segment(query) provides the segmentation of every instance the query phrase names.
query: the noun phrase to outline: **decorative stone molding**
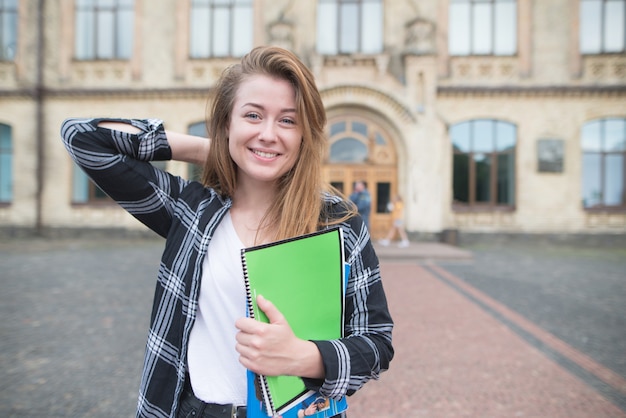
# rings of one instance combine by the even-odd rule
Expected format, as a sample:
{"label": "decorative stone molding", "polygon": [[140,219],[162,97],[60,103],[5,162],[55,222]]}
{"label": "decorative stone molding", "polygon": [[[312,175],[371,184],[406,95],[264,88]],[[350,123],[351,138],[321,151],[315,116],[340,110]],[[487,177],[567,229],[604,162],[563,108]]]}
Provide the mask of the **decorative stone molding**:
{"label": "decorative stone molding", "polygon": [[427,55],[436,53],[435,36],[436,31],[434,22],[418,17],[410,21],[405,24],[404,53],[420,55]]}
{"label": "decorative stone molding", "polygon": [[190,85],[211,86],[218,80],[225,68],[232,64],[239,62],[239,59],[222,58],[224,59],[207,59],[189,60],[186,66],[184,80]]}
{"label": "decorative stone molding", "polygon": [[118,86],[127,85],[132,82],[132,68],[129,61],[75,61],[69,66],[70,78],[75,85],[96,85],[100,87],[107,86],[113,87]]}
{"label": "decorative stone molding", "polygon": [[626,56],[621,54],[619,55],[589,55],[583,57],[581,83],[587,82],[596,84],[599,83],[605,84],[614,83],[619,83],[623,85],[626,80]]}
{"label": "decorative stone molding", "polygon": [[368,104],[378,109],[385,107],[392,113],[406,123],[416,123],[417,120],[414,114],[410,111],[409,107],[401,103],[390,95],[386,93],[363,86],[351,85],[343,85],[321,90],[322,99],[326,103],[330,101],[345,104],[353,104],[364,105]]}
{"label": "decorative stone molding", "polygon": [[278,46],[289,50],[293,50],[295,45],[294,38],[294,32],[293,23],[284,19],[285,18],[281,15],[278,20],[267,25],[267,35],[270,45]]}
{"label": "decorative stone molding", "polygon": [[504,81],[517,81],[519,72],[519,60],[515,56],[508,57],[496,56],[482,57],[473,56],[469,57],[454,57],[450,58],[450,79],[454,81],[471,82],[479,82],[500,83]]}
{"label": "decorative stone molding", "polygon": [[596,212],[598,213],[589,212],[585,214],[585,225],[588,229],[597,230],[595,229],[610,230],[614,229],[623,230],[626,228],[626,214],[622,213]]}
{"label": "decorative stone molding", "polygon": [[[0,98],[5,99],[11,99],[24,100],[22,99],[30,100],[34,100],[36,93],[35,89],[31,88],[26,88],[18,89],[11,88],[7,89],[0,89]],[[3,116],[5,115],[0,115],[0,117]]]}
{"label": "decorative stone molding", "polygon": [[389,165],[396,163],[396,157],[387,146],[374,146],[372,149],[371,158],[376,164]]}
{"label": "decorative stone molding", "polygon": [[389,54],[363,55],[353,54],[351,55],[337,55],[316,57],[313,61],[313,68],[319,70],[322,66],[329,67],[374,67],[380,75],[387,73],[391,58]]}
{"label": "decorative stone molding", "polygon": [[440,86],[436,89],[439,97],[489,97],[500,96],[523,97],[609,97],[626,97],[626,85],[620,86],[556,86],[534,87],[507,86],[487,87],[463,86]]}
{"label": "decorative stone molding", "polygon": [[200,88],[187,87],[183,88],[153,89],[129,89],[125,88],[115,89],[106,88],[100,89],[76,88],[66,89],[52,89],[46,90],[46,97],[58,99],[71,99],[77,97],[94,99],[102,97],[111,98],[118,100],[124,99],[145,100],[174,99],[205,99],[210,91],[210,88]]}

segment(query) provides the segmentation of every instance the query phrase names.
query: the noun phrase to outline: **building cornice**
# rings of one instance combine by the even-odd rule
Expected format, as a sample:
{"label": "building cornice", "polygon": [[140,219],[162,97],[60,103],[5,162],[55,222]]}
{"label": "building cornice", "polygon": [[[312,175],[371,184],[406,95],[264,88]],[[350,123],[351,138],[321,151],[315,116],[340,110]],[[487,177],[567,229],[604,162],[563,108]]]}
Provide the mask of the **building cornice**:
{"label": "building cornice", "polygon": [[[534,86],[530,87],[514,86],[483,87],[471,86],[437,86],[437,95],[441,97],[458,96],[484,97],[495,96],[542,97],[586,97],[591,96],[614,97],[621,97],[626,96],[626,85],[617,85],[613,86]],[[211,88],[180,87],[182,88],[148,89],[98,89],[86,88],[54,89],[46,88],[39,92],[43,97],[50,98],[105,97],[135,99],[155,99],[159,98],[168,99],[205,99],[210,94]],[[327,98],[338,95],[343,96],[350,96],[359,95],[372,97],[391,105],[403,118],[414,122],[414,117],[408,108],[387,93],[362,86],[350,85],[343,85],[321,90],[323,98]],[[15,89],[0,90],[0,98],[35,98],[38,92],[34,89],[23,88]]]}
{"label": "building cornice", "polygon": [[[98,97],[132,99],[201,99],[207,98],[211,90],[210,88],[196,88],[186,87],[184,88],[150,89],[91,89],[83,88],[61,89],[43,89],[40,93],[46,98],[55,98],[59,99],[74,98],[85,98]],[[15,98],[34,98],[37,93],[34,89],[17,89],[13,90],[0,90],[0,98],[14,97]]]}
{"label": "building cornice", "polygon": [[437,96],[499,96],[540,97],[587,97],[591,96],[618,97],[626,96],[626,85],[617,85],[613,86],[530,86],[532,87],[518,86],[480,87],[472,86],[439,86],[437,89]]}
{"label": "building cornice", "polygon": [[0,98],[17,98],[34,99],[36,96],[36,91],[33,89],[13,89],[9,90],[0,90]]}

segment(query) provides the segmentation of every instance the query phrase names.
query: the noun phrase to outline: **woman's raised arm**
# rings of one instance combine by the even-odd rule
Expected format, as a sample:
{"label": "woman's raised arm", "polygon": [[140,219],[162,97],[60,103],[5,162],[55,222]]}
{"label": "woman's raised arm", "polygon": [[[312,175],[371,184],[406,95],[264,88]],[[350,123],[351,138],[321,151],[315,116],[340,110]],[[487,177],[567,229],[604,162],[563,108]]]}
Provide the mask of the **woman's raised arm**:
{"label": "woman's raised arm", "polygon": [[[208,138],[185,134],[166,130],[165,133],[172,152],[172,159],[174,160],[192,163],[202,166],[204,164],[210,148],[210,142]],[[130,124],[121,122],[104,121],[97,124],[98,126],[113,130],[131,133],[140,133],[140,129]]]}

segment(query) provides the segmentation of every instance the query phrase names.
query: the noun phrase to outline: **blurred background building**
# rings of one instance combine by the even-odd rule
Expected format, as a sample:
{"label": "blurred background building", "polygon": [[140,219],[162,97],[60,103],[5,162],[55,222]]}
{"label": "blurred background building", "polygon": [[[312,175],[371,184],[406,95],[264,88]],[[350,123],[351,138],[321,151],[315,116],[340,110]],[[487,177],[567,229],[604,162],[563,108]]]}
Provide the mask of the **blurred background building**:
{"label": "blurred background building", "polygon": [[[208,93],[223,69],[256,45],[273,44],[292,49],[313,70],[328,113],[329,152],[323,169],[328,180],[349,195],[354,181],[364,179],[372,196],[371,232],[375,238],[384,235],[391,222],[386,203],[398,192],[405,200],[407,230],[415,236],[431,236],[445,231],[515,233],[626,233],[626,0],[31,0],[0,0],[0,228],[11,230],[108,227],[136,230],[144,228],[100,191],[74,167],[60,141],[59,129],[64,118],[103,116],[165,119],[166,129],[204,134]],[[193,178],[199,168],[169,161],[162,165],[175,174]]]}

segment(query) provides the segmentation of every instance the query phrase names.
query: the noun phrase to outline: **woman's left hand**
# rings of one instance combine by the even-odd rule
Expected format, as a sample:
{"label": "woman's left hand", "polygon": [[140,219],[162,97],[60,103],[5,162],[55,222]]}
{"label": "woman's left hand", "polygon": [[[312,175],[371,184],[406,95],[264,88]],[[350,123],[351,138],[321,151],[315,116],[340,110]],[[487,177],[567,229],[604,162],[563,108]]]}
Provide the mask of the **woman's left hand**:
{"label": "woman's left hand", "polygon": [[239,330],[236,337],[237,342],[236,349],[240,355],[240,361],[244,367],[256,373],[270,376],[283,375],[292,375],[313,378],[322,378],[324,374],[321,356],[315,343],[297,338],[282,313],[268,300],[259,294],[257,301],[259,308],[265,313],[269,320],[268,324],[249,318],[241,318],[234,324]]}

